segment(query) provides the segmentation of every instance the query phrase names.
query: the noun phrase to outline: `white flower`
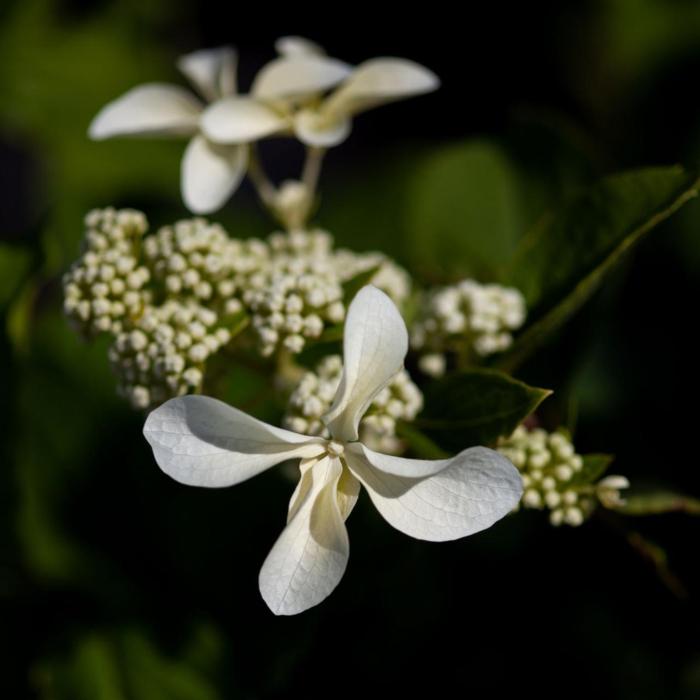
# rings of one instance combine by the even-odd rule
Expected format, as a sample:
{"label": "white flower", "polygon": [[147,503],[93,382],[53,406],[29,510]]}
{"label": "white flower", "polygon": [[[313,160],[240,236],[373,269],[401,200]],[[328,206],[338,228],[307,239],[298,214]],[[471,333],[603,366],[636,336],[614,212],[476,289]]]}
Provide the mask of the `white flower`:
{"label": "white flower", "polygon": [[439,87],[439,79],[428,69],[412,61],[399,58],[373,58],[358,65],[341,85],[323,100],[298,111],[294,117],[294,129],[299,140],[310,146],[327,147],[337,145],[346,139],[351,129],[351,118],[359,113],[384,104],[433,91]]}
{"label": "white flower", "polygon": [[630,484],[629,480],[625,477],[620,475],[611,475],[606,477],[597,483],[595,489],[596,495],[603,506],[607,508],[615,508],[625,505],[625,499],[621,497],[620,492],[621,490],[629,488]]}
{"label": "white flower", "polygon": [[389,523],[406,534],[423,540],[448,541],[484,530],[513,509],[522,494],[521,478],[511,463],[499,453],[483,447],[471,447],[450,459],[433,461],[398,458],[375,452],[358,441],[358,424],[371,402],[401,369],[408,345],[406,326],[390,298],[369,285],[359,292],[348,309],[344,338],[344,372],[334,401],[324,420],[332,438],[310,437],[268,425],[213,398],[193,395],[170,400],[150,414],[143,429],[161,469],[176,480],[189,485],[223,487],[239,483],[287,459],[300,458],[301,477],[290,502],[287,525],[262,566],[259,578],[261,595],[275,614],[296,614],[321,602],[334,590],[345,570],[350,552],[345,522],[357,500],[361,484],[365,487],[374,505]]}
{"label": "white flower", "polygon": [[181,57],[177,64],[182,73],[189,79],[206,101],[216,104],[228,98],[234,100],[235,110],[231,118],[235,136],[218,144],[203,134],[200,128],[205,107],[201,100],[191,92],[176,85],[153,83],[137,86],[104,107],[88,127],[91,138],[99,140],[115,136],[166,135],[191,137],[182,162],[181,175],[182,196],[187,207],[194,213],[210,213],[220,208],[237,188],[245,174],[248,163],[248,143],[288,128],[288,121],[275,110],[262,103],[244,96],[232,97],[236,92],[236,52],[228,46],[215,49],[198,51]]}

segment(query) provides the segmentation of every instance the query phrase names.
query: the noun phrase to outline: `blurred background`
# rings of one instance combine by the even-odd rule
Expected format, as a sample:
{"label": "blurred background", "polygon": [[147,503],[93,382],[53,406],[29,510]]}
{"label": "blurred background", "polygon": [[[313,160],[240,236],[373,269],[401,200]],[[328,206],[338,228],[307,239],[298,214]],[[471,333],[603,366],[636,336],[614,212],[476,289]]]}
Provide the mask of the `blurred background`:
{"label": "blurred background", "polygon": [[[182,52],[229,43],[238,46],[243,89],[283,34],[308,36],[348,63],[383,54],[409,57],[433,69],[444,82],[439,92],[358,117],[351,139],[328,155],[317,221],[353,250],[379,249],[395,257],[425,284],[481,273],[470,248],[479,232],[505,226],[519,237],[540,215],[606,173],[647,165],[682,163],[694,168],[700,158],[700,4],[695,0],[610,0],[500,5],[491,9],[432,3],[428,6],[330,5],[311,13],[301,6],[256,8],[168,0],[4,0],[0,6],[0,346],[2,374],[0,480],[0,697],[82,700],[278,698],[376,692],[413,696],[425,685],[432,696],[534,692],[540,697],[700,698],[698,520],[681,513],[621,521],[596,518],[579,528],[551,528],[541,513],[520,513],[476,537],[441,545],[413,541],[385,525],[364,497],[348,523],[353,548],[349,568],[337,591],[320,606],[292,619],[273,617],[257,593],[257,571],[283,525],[291,484],[272,472],[231,490],[211,492],[179,486],[159,471],[141,434],[143,418],[116,396],[103,342],[81,343],[61,314],[60,275],[78,254],[84,213],[97,205],[143,208],[153,228],[188,215],[179,198],[178,172],[184,141],[87,141],[86,126],[102,106],[136,84],[152,81],[183,83],[173,63]],[[700,495],[697,446],[697,341],[692,338],[700,283],[700,203],[690,203],[651,235],[520,377],[555,390],[551,412],[575,406],[577,451],[615,453],[614,473]],[[444,192],[458,199],[466,241],[445,237],[419,206],[426,171],[444,177]],[[245,187],[216,218],[235,236],[265,236],[272,228]],[[294,143],[267,142],[263,153],[277,179],[294,174],[303,154]],[[259,392],[259,379],[233,367],[230,400],[242,402]]]}

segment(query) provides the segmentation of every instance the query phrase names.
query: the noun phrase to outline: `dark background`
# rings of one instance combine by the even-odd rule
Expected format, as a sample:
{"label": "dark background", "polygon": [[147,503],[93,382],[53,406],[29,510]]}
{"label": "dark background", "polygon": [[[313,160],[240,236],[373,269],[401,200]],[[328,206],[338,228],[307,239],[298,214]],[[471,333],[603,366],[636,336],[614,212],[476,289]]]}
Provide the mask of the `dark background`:
{"label": "dark background", "polygon": [[[550,528],[543,513],[520,513],[478,536],[442,546],[410,540],[384,524],[364,497],[348,523],[353,548],[349,568],[339,588],[322,605],[292,619],[272,617],[257,592],[257,571],[282,526],[291,485],[272,472],[231,490],[212,492],[183,488],[159,473],[140,434],[142,419],[115,397],[103,344],[86,346],[72,336],[60,314],[60,273],[77,254],[83,214],[90,207],[110,204],[142,207],[157,225],[187,215],[177,196],[177,166],[182,144],[139,142],[88,143],[83,132],[100,106],[140,81],[178,79],[172,64],[178,54],[197,48],[234,42],[241,55],[241,85],[271,56],[273,39],[286,34],[306,35],[351,64],[376,55],[407,56],[433,69],[443,80],[440,92],[357,118],[351,139],[330,154],[322,182],[319,221],[355,250],[374,246],[406,260],[391,176],[413,153],[463,139],[489,138],[506,149],[524,179],[540,178],[550,207],[584,184],[614,170],[679,162],[694,168],[700,153],[700,7],[697,2],[637,0],[480,5],[325,4],[317,9],[186,2],[26,2],[5,2],[0,10],[0,223],[2,238],[31,251],[27,280],[16,293],[25,301],[2,309],[8,331],[1,338],[3,439],[0,460],[0,696],[10,698],[273,698],[380,693],[432,697],[533,692],[538,697],[700,698],[697,519],[680,514],[635,519],[597,518],[579,528]],[[578,400],[577,450],[616,453],[614,472],[700,496],[697,446],[697,318],[700,205],[693,203],[653,233],[539,359],[521,370],[520,377]],[[235,236],[267,231],[246,188],[221,216]],[[292,173],[301,155],[293,145],[274,141],[265,150],[277,178]],[[631,530],[663,549],[674,578],[664,581],[644,551],[630,545]]]}

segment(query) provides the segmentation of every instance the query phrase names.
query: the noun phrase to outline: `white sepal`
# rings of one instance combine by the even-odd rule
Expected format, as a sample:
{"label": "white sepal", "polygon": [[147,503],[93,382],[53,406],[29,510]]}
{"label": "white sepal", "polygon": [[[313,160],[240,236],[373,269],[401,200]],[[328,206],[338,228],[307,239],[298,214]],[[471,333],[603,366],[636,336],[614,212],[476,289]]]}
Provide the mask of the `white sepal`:
{"label": "white sepal", "polygon": [[360,64],[353,72],[346,82],[331,95],[323,105],[323,111],[329,115],[348,116],[390,102],[433,91],[439,87],[439,80],[436,75],[423,66],[410,60],[395,58],[375,58]]}
{"label": "white sepal", "polygon": [[99,140],[121,135],[164,134],[187,135],[194,133],[197,129],[202,104],[188,91],[178,86],[152,83],[135,87],[120,97],[104,106],[90,124],[88,133],[91,139]]}
{"label": "white sepal", "polygon": [[323,113],[313,109],[302,109],[294,115],[294,130],[298,139],[306,145],[320,147],[332,147],[338,145],[347,139],[351,131],[352,123],[350,118],[343,118],[337,119],[327,118]]}
{"label": "white sepal", "polygon": [[268,425],[216,399],[197,395],[191,395],[171,399],[150,413],[144,426],[144,435],[152,447],[156,461],[162,470],[174,479],[184,484],[208,487],[224,487],[239,483],[281,462],[295,457],[310,458],[324,453],[322,441]]}
{"label": "white sepal", "polygon": [[180,57],[177,63],[179,69],[199,91],[206,100],[210,102],[223,97],[235,94],[236,90],[237,53],[232,47],[224,46],[219,48],[199,50]]}
{"label": "white sepal", "polygon": [[337,488],[342,472],[342,466],[337,458],[325,457],[319,461],[308,460],[302,464],[301,480],[290,505],[290,514],[287,525],[271,550],[260,571],[259,584],[261,595],[271,610],[278,615],[294,615],[316,605],[326,598],[335,588],[345,572],[349,555],[349,541],[337,497]]}
{"label": "white sepal", "polygon": [[297,54],[293,56],[275,59],[262,68],[253,82],[251,93],[256,98],[270,100],[297,98],[324,92],[344,80],[352,71],[352,67],[338,60],[319,55],[307,54]]}
{"label": "white sepal", "polygon": [[343,441],[354,441],[358,439],[358,426],[360,420],[373,400],[402,367],[408,347],[408,337],[405,324],[395,305],[386,294],[373,286],[367,285],[359,291],[349,306],[344,328],[344,366],[341,381],[333,404],[323,419],[334,438]]}
{"label": "white sepal", "polygon": [[508,460],[497,452],[483,447],[472,447],[447,460],[438,473],[422,478],[395,475],[383,470],[389,460],[395,461],[394,466],[395,471],[398,459],[375,454],[365,448],[363,457],[355,450],[346,450],[346,460],[350,469],[366,488],[374,505],[389,524],[408,535],[422,540],[435,541],[447,541],[470,535],[485,529],[510,512],[518,502],[522,493],[522,482],[519,473]]}
{"label": "white sepal", "polygon": [[205,214],[218,210],[229,198],[239,186],[245,174],[248,162],[248,145],[219,145],[211,143],[203,135],[199,134],[192,138],[185,152],[181,167],[181,187],[183,199],[188,209],[194,213]]}
{"label": "white sepal", "polygon": [[203,111],[201,123],[203,132],[213,141],[225,144],[250,142],[283,130],[291,125],[287,119],[266,105],[254,99],[247,97],[228,97],[214,103]]}
{"label": "white sepal", "polygon": [[277,39],[274,45],[278,54],[288,58],[293,57],[310,55],[321,56],[325,55],[324,49],[313,41],[299,36],[285,36]]}

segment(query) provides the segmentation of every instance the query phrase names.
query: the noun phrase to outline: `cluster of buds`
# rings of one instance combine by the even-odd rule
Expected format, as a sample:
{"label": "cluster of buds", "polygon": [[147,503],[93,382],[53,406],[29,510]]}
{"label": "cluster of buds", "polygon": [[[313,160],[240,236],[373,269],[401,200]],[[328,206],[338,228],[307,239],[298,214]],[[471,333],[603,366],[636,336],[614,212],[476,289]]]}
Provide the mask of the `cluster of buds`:
{"label": "cluster of buds", "polygon": [[[409,421],[414,419],[423,406],[423,396],[406,371],[402,369],[383,390],[376,396],[360,424],[360,439],[372,449],[393,454],[401,454],[404,446],[396,434],[397,420]],[[323,359],[314,371],[305,374],[291,395],[283,425],[296,432],[325,437],[330,436],[321,418],[329,409],[340,383],[342,372],[342,358],[336,354]]]}
{"label": "cluster of buds", "polygon": [[411,344],[415,349],[424,353],[419,363],[422,370],[433,376],[440,376],[444,371],[446,365],[445,352],[452,352],[483,357],[505,350],[512,344],[512,332],[523,324],[526,314],[525,302],[522,295],[517,289],[504,287],[494,284],[482,285],[468,278],[453,286],[440,289],[428,295],[412,331]]}
{"label": "cluster of buds", "polygon": [[260,351],[265,357],[280,349],[298,354],[309,339],[319,338],[326,328],[343,322],[345,315],[343,284],[357,274],[376,268],[375,277],[394,298],[407,296],[409,285],[407,273],[379,253],[363,255],[334,250],[332,236],[321,230],[274,233],[265,241],[232,239],[222,227],[200,218],[183,220],[148,235],[145,215],[129,210],[110,209],[92,211],[87,217],[86,251],[64,277],[65,311],[84,334],[109,333],[115,338],[109,355],[120,380],[121,390],[137,408],[148,408],[176,395],[200,389],[207,359],[231,339],[231,330],[247,315],[258,337]]}
{"label": "cluster of buds", "polygon": [[130,331],[119,333],[109,351],[109,358],[120,382],[119,390],[130,402],[134,408],[143,409],[156,405],[171,397],[200,390],[204,375],[204,366],[207,358],[229,342],[231,335],[225,327],[219,326],[217,314],[210,310],[193,302],[185,303],[167,301],[159,306],[148,307]]}
{"label": "cluster of buds", "polygon": [[623,504],[619,491],[629,486],[627,479],[619,476],[609,476],[594,484],[587,483],[581,476],[584,465],[584,458],[576,452],[570,439],[561,431],[549,432],[538,428],[529,431],[521,424],[510,437],[499,441],[498,450],[512,462],[521,473],[524,489],[521,503],[525,508],[538,509],[548,509],[551,524],[557,526],[563,524],[578,526],[592,513],[598,501],[607,508]]}
{"label": "cluster of buds", "polygon": [[142,313],[144,308],[150,301],[150,294],[145,288],[151,277],[148,268],[138,263],[143,234],[147,231],[147,220],[140,211],[107,209],[90,211],[85,220],[87,230],[82,255],[63,276],[64,298],[64,311],[74,326],[84,335],[91,336],[105,332],[118,334]]}
{"label": "cluster of buds", "polygon": [[178,221],[174,226],[164,226],[154,235],[144,239],[144,255],[156,278],[164,285],[166,295],[181,299],[193,298],[219,313],[232,315],[242,311],[242,304],[236,292],[245,287],[248,278],[263,268],[269,257],[269,247],[258,239],[243,240],[232,239],[220,225],[212,224],[201,218]]}
{"label": "cluster of buds", "polygon": [[407,273],[386,257],[379,254],[356,254],[346,250],[334,250],[332,236],[323,230],[315,229],[310,231],[294,230],[284,233],[275,233],[267,238],[271,256],[256,272],[247,278],[241,297],[252,318],[252,324],[258,335],[262,354],[268,357],[281,347],[292,353],[300,353],[308,340],[318,338],[327,327],[341,323],[345,316],[343,284],[361,273],[378,268],[371,281],[400,303],[409,295],[410,283]]}
{"label": "cluster of buds", "polygon": [[261,353],[265,356],[271,355],[281,347],[292,353],[298,353],[303,349],[308,339],[318,338],[326,326],[341,323],[345,315],[342,285],[333,267],[331,254],[332,240],[324,231],[294,231],[287,233],[274,233],[267,239],[273,253],[267,265],[248,280],[248,286],[243,292],[243,302],[252,314],[252,324],[259,337]]}

